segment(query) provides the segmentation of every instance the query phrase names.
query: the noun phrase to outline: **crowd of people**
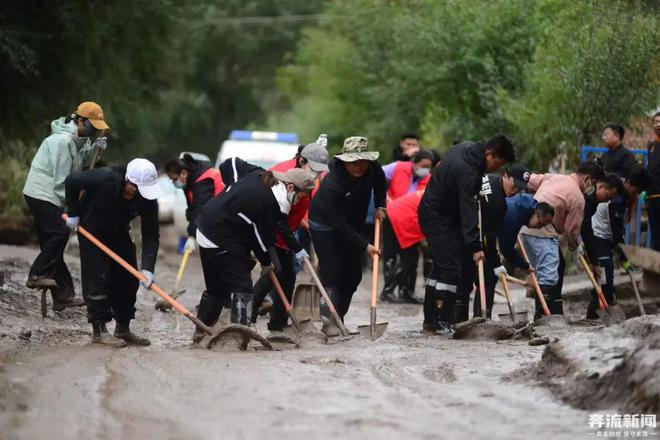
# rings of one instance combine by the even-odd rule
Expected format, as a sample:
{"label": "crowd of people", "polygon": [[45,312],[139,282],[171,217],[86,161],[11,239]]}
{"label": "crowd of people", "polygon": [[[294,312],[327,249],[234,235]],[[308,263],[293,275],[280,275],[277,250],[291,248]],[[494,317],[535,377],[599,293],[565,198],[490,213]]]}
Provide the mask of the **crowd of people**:
{"label": "crowd of people", "polygon": [[[497,279],[515,269],[536,276],[549,313],[563,315],[562,288],[566,263],[559,243],[566,242],[568,250],[587,257],[609,303],[616,303],[613,284],[615,262],[630,268],[622,245],[626,223],[641,193],[647,204],[653,249],[660,250],[660,116],[657,112],[652,119],[657,138],[648,144],[648,167],[642,167],[623,143],[625,131],[620,124],[607,124],[601,138],[608,150],[601,159],[584,161],[573,174],[537,174],[516,161],[516,151],[509,137],[497,134],[485,142],[455,141],[442,158],[436,151],[422,148],[414,133],[402,135],[392,163],[382,166],[366,137],[352,136],[344,140],[341,152],[330,159],[325,135],[299,148],[298,155],[267,170],[232,156],[217,167],[188,155],[169,161],[163,168],[176,187],[184,191],[188,206],[185,250],[199,253],[205,284],[196,315],[208,327],[215,324],[224,308],[229,308],[232,323],[249,326],[256,322],[260,310],[270,310],[268,328],[272,337],[281,337],[289,319],[279,295],[269,295],[273,287],[269,272],[274,272],[289,300],[293,294],[300,260],[316,253],[320,278],[342,321],[350,309],[352,299],[361,281],[363,256],[383,255],[384,283],[380,299],[392,303],[404,302],[423,305],[422,331],[427,334],[451,333],[457,323],[468,319],[471,293],[485,290],[485,313],[478,297],[473,300],[473,315],[491,315]],[[41,251],[29,271],[27,287],[51,291],[54,310],[86,305],[94,342],[108,346],[149,345],[150,341],[131,330],[139,284],[148,289],[153,282],[159,244],[158,199],[161,193],[156,164],[139,157],[120,167],[97,167],[95,152],[105,150],[107,125],[100,105],[85,101],[73,112],[52,122],[51,133],[41,144],[32,163],[23,192],[27,204],[34,217]],[[139,267],[129,224],[135,217],[141,217],[141,282],[79,233],[82,298],[75,296],[74,283],[62,256],[71,231],[83,227],[135,268]],[[369,221],[383,223],[383,248],[378,250],[363,231]],[[426,281],[423,299],[415,291],[420,254],[423,258]],[[598,319],[596,294],[586,310],[586,319]],[[254,283],[251,275],[258,261],[262,273]],[[540,318],[544,305],[537,297],[535,314]],[[321,315],[331,320],[327,304],[321,303]],[[192,338],[197,343],[204,334],[197,328]],[[106,323],[115,320],[114,334],[109,334]]]}

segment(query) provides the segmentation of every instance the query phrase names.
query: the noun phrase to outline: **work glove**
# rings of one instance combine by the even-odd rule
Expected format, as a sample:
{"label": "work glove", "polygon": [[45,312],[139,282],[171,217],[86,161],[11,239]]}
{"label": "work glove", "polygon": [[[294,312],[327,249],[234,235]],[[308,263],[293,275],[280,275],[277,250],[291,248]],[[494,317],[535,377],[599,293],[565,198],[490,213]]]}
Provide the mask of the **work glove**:
{"label": "work glove", "polygon": [[271,263],[267,265],[262,264],[261,267],[262,270],[265,275],[269,273],[274,270],[274,266],[273,263]]}
{"label": "work glove", "polygon": [[301,249],[300,251],[295,254],[296,259],[301,260],[304,258],[308,258],[309,260],[309,255],[305,249]]}
{"label": "work glove", "polygon": [[579,243],[575,250],[576,255],[578,258],[582,256],[585,256],[585,250],[584,245],[583,243]]}
{"label": "work glove", "polygon": [[107,137],[100,137],[96,139],[93,145],[93,147],[96,147],[100,149],[101,150],[105,150],[107,147]]}
{"label": "work glove", "polygon": [[633,271],[633,268],[631,264],[628,260],[625,260],[621,262],[621,266],[625,271],[629,272]]}
{"label": "work glove", "polygon": [[143,270],[140,272],[145,278],[146,279],[140,281],[140,284],[146,289],[148,289],[152,284],[154,280],[154,274],[151,272],[147,270]]}
{"label": "work glove", "polygon": [[500,266],[493,269],[493,271],[496,277],[499,278],[501,274],[504,274],[506,276],[508,273],[506,269],[503,265],[500,265]]}
{"label": "work glove", "polygon": [[320,134],[318,138],[315,143],[316,143],[322,146],[327,149],[327,143],[328,145],[327,138],[327,134]]}
{"label": "work glove", "polygon": [[644,192],[640,193],[639,199],[642,205],[646,204],[647,200],[647,191],[642,191]]}
{"label": "work glove", "polygon": [[71,231],[75,231],[78,227],[79,226],[80,218],[76,216],[68,216],[66,220],[66,225]]}
{"label": "work glove", "polygon": [[196,242],[195,238],[191,237],[188,237],[185,243],[183,248],[184,252],[189,251],[190,253],[195,252],[196,248]]}

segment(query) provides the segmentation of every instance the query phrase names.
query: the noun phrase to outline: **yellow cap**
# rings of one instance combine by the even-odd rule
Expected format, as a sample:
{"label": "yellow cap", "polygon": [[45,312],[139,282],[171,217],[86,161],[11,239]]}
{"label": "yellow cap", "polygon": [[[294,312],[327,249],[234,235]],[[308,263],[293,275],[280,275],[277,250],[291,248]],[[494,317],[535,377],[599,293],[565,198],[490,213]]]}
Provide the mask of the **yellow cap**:
{"label": "yellow cap", "polygon": [[89,120],[94,127],[99,130],[106,130],[110,128],[104,120],[104,116],[102,108],[98,104],[94,102],[82,102],[78,107],[75,113],[80,116],[85,118]]}

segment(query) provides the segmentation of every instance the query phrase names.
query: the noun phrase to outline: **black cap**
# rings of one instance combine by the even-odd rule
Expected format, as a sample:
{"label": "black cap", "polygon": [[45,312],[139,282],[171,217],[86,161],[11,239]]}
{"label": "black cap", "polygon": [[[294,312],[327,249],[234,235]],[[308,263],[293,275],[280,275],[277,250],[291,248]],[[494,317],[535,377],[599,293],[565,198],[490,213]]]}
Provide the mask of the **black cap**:
{"label": "black cap", "polygon": [[513,164],[508,167],[506,172],[508,176],[512,177],[516,186],[520,189],[526,191],[528,186],[529,179],[531,174],[528,168],[521,164]]}

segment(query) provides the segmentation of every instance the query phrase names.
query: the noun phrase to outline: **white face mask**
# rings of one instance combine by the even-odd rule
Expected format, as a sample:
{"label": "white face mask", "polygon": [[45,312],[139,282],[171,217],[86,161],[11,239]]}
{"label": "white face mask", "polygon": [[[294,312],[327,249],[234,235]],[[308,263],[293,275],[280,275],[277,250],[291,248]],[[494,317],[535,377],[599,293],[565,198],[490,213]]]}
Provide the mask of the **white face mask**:
{"label": "white face mask", "polygon": [[429,175],[430,173],[430,169],[428,168],[415,168],[414,172],[417,177],[422,178],[423,178]]}
{"label": "white face mask", "polygon": [[294,205],[296,198],[296,192],[294,191],[287,193],[287,199],[289,203],[291,206]]}

